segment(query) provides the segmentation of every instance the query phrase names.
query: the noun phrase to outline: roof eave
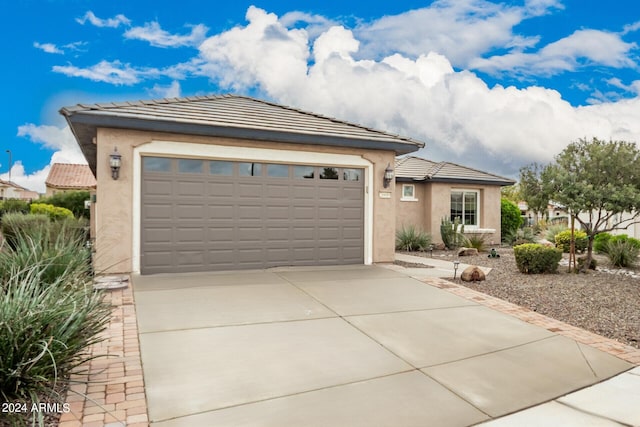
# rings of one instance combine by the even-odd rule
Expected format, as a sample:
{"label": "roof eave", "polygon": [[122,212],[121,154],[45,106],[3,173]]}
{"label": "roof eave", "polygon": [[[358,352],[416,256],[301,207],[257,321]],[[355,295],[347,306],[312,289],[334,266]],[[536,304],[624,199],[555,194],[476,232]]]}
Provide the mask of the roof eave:
{"label": "roof eave", "polygon": [[423,143],[416,141],[401,142],[393,141],[377,141],[369,139],[350,138],[337,136],[308,134],[248,128],[228,127],[203,124],[178,122],[165,120],[151,120],[136,118],[93,114],[75,111],[64,108],[59,111],[66,119],[91,169],[95,176],[97,150],[93,140],[99,127],[185,134],[205,136],[211,136],[264,141],[319,145],[393,151],[398,155],[414,152],[424,147]]}
{"label": "roof eave", "polygon": [[398,182],[409,182],[440,183],[460,184],[469,185],[484,185],[505,186],[509,186],[515,184],[515,181],[511,180],[481,180],[473,179],[451,178],[436,178],[414,177],[399,177],[395,179]]}

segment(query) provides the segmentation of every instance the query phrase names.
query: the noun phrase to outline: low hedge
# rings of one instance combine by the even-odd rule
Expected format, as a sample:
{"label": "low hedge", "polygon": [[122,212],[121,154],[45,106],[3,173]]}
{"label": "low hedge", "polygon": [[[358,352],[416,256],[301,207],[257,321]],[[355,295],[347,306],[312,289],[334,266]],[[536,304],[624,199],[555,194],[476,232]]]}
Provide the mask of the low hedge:
{"label": "low hedge", "polygon": [[518,269],[521,273],[530,274],[553,273],[557,272],[558,264],[562,257],[562,252],[559,248],[548,247],[541,244],[530,243],[514,246],[514,253]]}
{"label": "low hedge", "polygon": [[[556,247],[560,248],[564,253],[568,253],[570,250],[571,234],[571,230],[567,229],[556,234],[555,239]],[[584,252],[587,248],[588,243],[588,239],[587,235],[584,231],[580,230],[574,230],[575,250],[578,252]]]}
{"label": "low hedge", "polygon": [[603,254],[607,254],[608,246],[617,242],[626,242],[630,246],[640,249],[640,240],[635,238],[630,237],[625,234],[618,235],[614,235],[604,232],[606,233],[600,233],[595,236],[594,241],[593,248],[595,252]]}

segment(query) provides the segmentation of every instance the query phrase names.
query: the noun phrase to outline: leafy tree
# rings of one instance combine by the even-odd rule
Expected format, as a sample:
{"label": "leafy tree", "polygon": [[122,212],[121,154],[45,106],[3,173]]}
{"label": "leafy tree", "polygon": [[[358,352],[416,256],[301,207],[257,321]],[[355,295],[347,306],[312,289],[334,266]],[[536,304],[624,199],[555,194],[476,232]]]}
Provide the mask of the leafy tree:
{"label": "leafy tree", "polygon": [[86,200],[89,200],[90,196],[89,191],[83,191],[72,191],[59,193],[47,198],[42,198],[38,200],[38,203],[43,203],[68,209],[73,212],[74,216],[77,218],[89,216],[89,211],[86,209],[84,204]]}
{"label": "leafy tree", "polygon": [[[570,144],[556,157],[554,162],[544,168],[541,177],[544,193],[551,195],[552,199],[564,205],[586,233],[588,238],[587,255],[581,271],[585,271],[591,263],[594,237],[599,233],[626,228],[630,225],[640,222],[640,152],[635,144],[623,141],[614,141],[606,142],[593,137],[592,141],[581,139]],[[620,214],[624,212],[629,214],[624,218]]]}
{"label": "leafy tree", "polygon": [[522,200],[524,200],[521,193],[520,185],[516,183],[516,184],[509,186],[505,186],[501,188],[501,197],[507,199],[512,202],[516,203],[516,204]]}
{"label": "leafy tree", "polygon": [[536,214],[537,219],[546,213],[550,198],[548,191],[545,191],[541,178],[544,167],[537,163],[533,163],[520,169],[520,181],[519,186],[522,199],[527,202],[528,208]]}
{"label": "leafy tree", "polygon": [[502,240],[505,240],[505,237],[516,232],[517,229],[522,225],[523,221],[520,210],[516,204],[505,198],[501,198],[501,234]]}

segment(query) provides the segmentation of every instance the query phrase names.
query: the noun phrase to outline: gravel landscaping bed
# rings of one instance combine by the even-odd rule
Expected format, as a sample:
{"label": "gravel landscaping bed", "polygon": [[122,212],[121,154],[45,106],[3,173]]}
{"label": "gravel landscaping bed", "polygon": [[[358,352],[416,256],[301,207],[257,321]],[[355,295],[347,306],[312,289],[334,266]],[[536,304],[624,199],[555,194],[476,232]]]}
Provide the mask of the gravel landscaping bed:
{"label": "gravel landscaping bed", "polygon": [[[640,269],[630,270],[622,270],[611,268],[607,265],[607,259],[596,255],[598,262],[598,270],[583,274],[567,273],[568,267],[561,265],[567,263],[568,257],[565,253],[557,274],[528,275],[520,273],[517,269],[512,248],[499,248],[500,258],[488,258],[486,252],[475,256],[458,258],[461,263],[470,264],[492,268],[485,282],[465,283],[456,278],[455,282],[470,288],[530,309],[539,313],[640,349]],[[454,260],[454,253],[445,251],[434,251],[433,257],[437,259]],[[411,255],[430,257],[429,253],[419,253],[415,252]],[[453,281],[451,277],[444,278]]]}

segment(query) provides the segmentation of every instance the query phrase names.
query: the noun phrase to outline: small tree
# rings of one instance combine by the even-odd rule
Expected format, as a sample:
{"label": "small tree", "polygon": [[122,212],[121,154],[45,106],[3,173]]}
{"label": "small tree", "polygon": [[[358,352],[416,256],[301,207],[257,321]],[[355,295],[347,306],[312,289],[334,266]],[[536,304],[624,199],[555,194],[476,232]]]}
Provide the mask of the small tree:
{"label": "small tree", "polygon": [[[555,158],[555,162],[544,168],[541,175],[541,181],[544,193],[550,195],[552,199],[566,206],[587,235],[587,255],[581,271],[586,271],[592,259],[594,237],[599,233],[625,228],[640,221],[640,152],[635,144],[622,141],[613,141],[607,142],[594,138],[590,141],[582,139],[569,145]],[[621,213],[628,213],[625,218]]]}
{"label": "small tree", "polygon": [[545,167],[537,163],[533,163],[520,169],[520,181],[519,185],[521,198],[528,203],[528,209],[534,212],[537,218],[545,214],[550,200],[550,196],[544,187],[540,177]]}

